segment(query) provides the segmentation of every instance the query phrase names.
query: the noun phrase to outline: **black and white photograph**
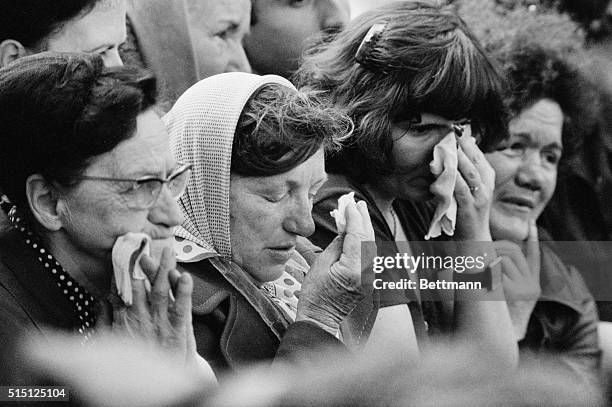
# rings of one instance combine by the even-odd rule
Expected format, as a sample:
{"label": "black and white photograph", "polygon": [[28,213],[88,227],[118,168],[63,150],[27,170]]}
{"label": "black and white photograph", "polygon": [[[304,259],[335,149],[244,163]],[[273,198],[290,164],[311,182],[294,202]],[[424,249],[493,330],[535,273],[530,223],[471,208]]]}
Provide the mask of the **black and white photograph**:
{"label": "black and white photograph", "polygon": [[0,406],[164,407],[612,407],[612,0],[0,0]]}

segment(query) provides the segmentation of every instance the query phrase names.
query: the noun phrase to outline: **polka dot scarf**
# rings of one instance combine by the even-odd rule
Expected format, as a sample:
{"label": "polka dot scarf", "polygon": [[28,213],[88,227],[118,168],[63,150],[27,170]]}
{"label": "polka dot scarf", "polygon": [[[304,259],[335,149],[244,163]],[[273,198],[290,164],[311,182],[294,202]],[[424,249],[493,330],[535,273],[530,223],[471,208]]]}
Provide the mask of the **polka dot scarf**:
{"label": "polka dot scarf", "polygon": [[285,315],[291,321],[295,321],[297,312],[297,306],[302,284],[309,267],[304,258],[298,252],[294,250],[290,259],[287,263],[282,275],[276,280],[264,283],[261,286],[262,291],[268,296]]}
{"label": "polka dot scarf", "polygon": [[68,274],[54,257],[42,246],[39,238],[28,227],[22,216],[19,215],[16,206],[9,211],[9,219],[12,223],[14,228],[21,233],[27,246],[31,248],[36,254],[36,258],[43,268],[48,271],[55,281],[58,289],[72,305],[75,315],[75,320],[78,332],[83,338],[82,344],[89,341],[95,329],[96,320],[95,307],[96,303],[95,299]]}

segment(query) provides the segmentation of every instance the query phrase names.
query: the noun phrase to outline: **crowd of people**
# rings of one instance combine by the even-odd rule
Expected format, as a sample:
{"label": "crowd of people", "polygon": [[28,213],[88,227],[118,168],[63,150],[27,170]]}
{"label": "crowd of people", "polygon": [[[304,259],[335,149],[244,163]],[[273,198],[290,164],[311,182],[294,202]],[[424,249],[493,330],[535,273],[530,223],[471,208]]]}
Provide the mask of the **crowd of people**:
{"label": "crowd of people", "polygon": [[[0,380],[3,389],[66,385],[73,405],[99,406],[454,405],[607,406],[612,378],[612,176],[612,60],[607,39],[612,3],[595,2],[583,10],[570,1],[438,0],[386,0],[351,18],[348,0],[60,0],[5,0],[0,22],[0,275]],[[20,391],[0,395],[0,402],[54,402]]]}

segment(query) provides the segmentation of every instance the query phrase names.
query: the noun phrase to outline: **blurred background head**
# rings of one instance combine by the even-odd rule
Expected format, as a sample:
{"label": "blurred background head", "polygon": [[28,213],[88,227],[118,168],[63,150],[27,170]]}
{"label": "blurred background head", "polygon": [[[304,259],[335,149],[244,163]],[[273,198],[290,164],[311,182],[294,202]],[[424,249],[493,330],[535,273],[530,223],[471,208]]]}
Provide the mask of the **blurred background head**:
{"label": "blurred background head", "polygon": [[341,31],[348,22],[350,17],[349,0],[252,0],[251,26],[249,34],[245,37],[244,44],[249,60],[254,72],[261,74],[276,74],[281,76],[288,77],[298,68],[302,54],[309,45],[316,42],[329,35]]}
{"label": "blurred background head", "polygon": [[125,41],[126,35],[125,19],[126,11],[126,0],[60,0],[56,1],[34,0],[2,0],[0,18],[0,66],[3,66],[23,56],[43,51],[76,52],[99,54],[107,66],[121,65],[119,54],[119,46]]}
{"label": "blurred background head", "polygon": [[196,64],[198,78],[202,79],[217,74],[227,72],[250,72],[251,69],[242,45],[243,40],[249,29],[251,10],[250,0],[185,0],[187,8],[188,23]]}

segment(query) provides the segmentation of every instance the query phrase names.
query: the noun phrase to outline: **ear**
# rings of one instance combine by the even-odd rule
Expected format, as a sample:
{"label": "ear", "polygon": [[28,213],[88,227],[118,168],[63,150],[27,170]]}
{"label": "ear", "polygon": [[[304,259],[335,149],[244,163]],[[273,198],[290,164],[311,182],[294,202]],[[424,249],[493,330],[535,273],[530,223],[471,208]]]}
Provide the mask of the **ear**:
{"label": "ear", "polygon": [[39,174],[33,174],[26,179],[26,195],[30,209],[35,219],[46,229],[52,231],[57,231],[62,227],[62,222],[59,210],[58,194],[54,186],[47,181]]}
{"label": "ear", "polygon": [[24,56],[28,55],[28,51],[19,41],[8,39],[0,42],[0,67],[5,66],[14,61]]}

